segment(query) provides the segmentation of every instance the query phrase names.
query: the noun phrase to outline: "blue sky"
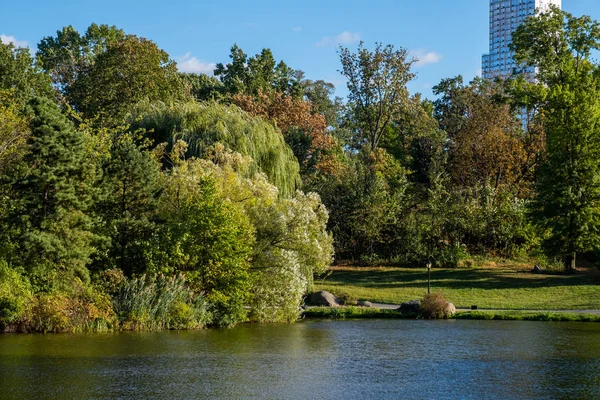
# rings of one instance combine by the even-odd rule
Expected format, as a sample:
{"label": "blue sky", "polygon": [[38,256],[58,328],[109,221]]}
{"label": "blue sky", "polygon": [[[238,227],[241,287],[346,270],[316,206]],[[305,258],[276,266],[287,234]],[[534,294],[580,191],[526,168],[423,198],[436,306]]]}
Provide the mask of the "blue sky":
{"label": "blue sky", "polygon": [[[373,0],[369,1],[305,0],[300,2],[276,1],[229,1],[225,2],[189,0],[103,1],[28,0],[19,2],[6,2],[0,8],[0,38],[4,41],[10,40],[29,45],[32,49],[45,36],[54,35],[62,26],[71,25],[82,32],[93,22],[119,26],[127,32],[151,39],[168,52],[185,71],[207,72],[215,62],[227,62],[230,48],[236,42],[248,55],[254,55],[265,47],[270,48],[277,60],[283,59],[290,67],[303,70],[309,79],[324,79],[336,85],[338,95],[346,95],[345,83],[337,71],[340,67],[336,50],[338,42],[350,48],[356,48],[358,40],[363,40],[369,48],[377,41],[405,48],[422,60],[413,67],[419,77],[408,86],[412,92],[421,92],[427,97],[432,97],[430,88],[444,78],[461,74],[468,80],[479,74],[482,53],[487,52],[488,40],[488,0]],[[586,14],[600,21],[600,0],[563,0],[563,9],[575,15]]]}

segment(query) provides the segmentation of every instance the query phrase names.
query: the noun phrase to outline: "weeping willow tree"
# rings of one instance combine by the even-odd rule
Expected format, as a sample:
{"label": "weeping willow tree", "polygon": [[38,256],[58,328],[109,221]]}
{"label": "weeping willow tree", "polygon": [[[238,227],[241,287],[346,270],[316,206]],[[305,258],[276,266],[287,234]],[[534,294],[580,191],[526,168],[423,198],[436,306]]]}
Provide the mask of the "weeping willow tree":
{"label": "weeping willow tree", "polygon": [[267,176],[270,182],[277,186],[282,196],[290,197],[301,184],[298,162],[291,149],[286,143],[281,132],[267,121],[250,116],[236,106],[227,106],[215,103],[178,103],[170,105],[160,102],[142,102],[136,106],[131,116],[132,129],[145,129],[149,138],[156,144],[167,142],[170,146],[178,140],[187,142],[188,150],[186,156],[203,157],[206,150],[216,143],[221,143],[235,151],[252,158],[254,163],[250,171],[251,173],[262,172]]}

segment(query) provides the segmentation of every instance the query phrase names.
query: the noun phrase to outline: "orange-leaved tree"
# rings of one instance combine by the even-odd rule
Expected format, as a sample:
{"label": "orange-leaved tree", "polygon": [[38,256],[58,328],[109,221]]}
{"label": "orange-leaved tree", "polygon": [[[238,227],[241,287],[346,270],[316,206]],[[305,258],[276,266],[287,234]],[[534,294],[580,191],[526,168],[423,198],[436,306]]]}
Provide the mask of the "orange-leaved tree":
{"label": "orange-leaved tree", "polygon": [[260,92],[255,96],[240,94],[232,95],[232,101],[245,111],[252,115],[261,117],[274,123],[282,132],[297,158],[305,176],[316,173],[332,174],[338,170],[339,166],[335,152],[338,146],[333,136],[329,134],[324,116],[313,111],[313,107],[311,103],[300,98],[295,98],[279,92],[272,92],[268,94]]}

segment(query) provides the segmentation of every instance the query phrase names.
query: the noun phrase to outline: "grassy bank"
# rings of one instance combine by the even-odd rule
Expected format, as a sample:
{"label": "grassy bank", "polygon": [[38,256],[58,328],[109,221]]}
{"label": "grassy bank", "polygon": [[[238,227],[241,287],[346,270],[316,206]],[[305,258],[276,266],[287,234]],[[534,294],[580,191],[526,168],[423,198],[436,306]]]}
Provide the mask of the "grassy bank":
{"label": "grassy bank", "polygon": [[[525,311],[493,311],[471,311],[459,312],[452,317],[452,319],[470,320],[504,320],[527,321],[551,321],[574,322],[600,322],[600,315],[581,313],[561,312],[541,311],[537,312]],[[303,318],[337,319],[369,319],[373,318],[388,319],[399,319],[406,318],[394,310],[374,308],[350,307],[316,307],[308,309],[303,312]]]}
{"label": "grassy bank", "polygon": [[339,319],[366,318],[380,318],[399,319],[404,317],[402,315],[394,310],[385,309],[348,306],[343,307],[315,307],[304,310],[302,314],[303,318]]}
{"label": "grassy bank", "polygon": [[[463,269],[432,269],[431,274],[431,283],[432,291],[441,293],[458,308],[469,308],[472,304],[482,308],[512,310],[568,310],[600,309],[600,272],[593,267],[570,275],[558,273],[534,274],[529,271],[531,267],[526,265],[508,265]],[[399,303],[414,299],[420,299],[427,291],[427,272],[425,268],[347,267],[334,267],[330,275],[315,282],[316,290],[326,290],[336,294],[345,293],[355,298],[384,303]]]}
{"label": "grassy bank", "polygon": [[538,312],[522,311],[467,311],[458,313],[452,318],[457,319],[488,320],[508,320],[531,321],[551,321],[574,322],[600,322],[600,315],[583,313],[561,312],[548,312],[542,311]]}

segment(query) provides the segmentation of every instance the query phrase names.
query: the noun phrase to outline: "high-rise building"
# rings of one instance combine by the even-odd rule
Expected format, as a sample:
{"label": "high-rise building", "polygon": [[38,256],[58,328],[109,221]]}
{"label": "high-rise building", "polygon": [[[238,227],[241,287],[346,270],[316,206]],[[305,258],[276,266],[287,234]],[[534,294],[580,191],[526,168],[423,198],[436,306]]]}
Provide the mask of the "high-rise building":
{"label": "high-rise building", "polygon": [[[561,0],[490,0],[489,29],[489,53],[482,56],[482,74],[484,78],[493,78],[497,76],[506,76],[511,74],[517,67],[513,55],[508,46],[511,42],[512,34],[517,27],[529,16],[535,14],[536,8],[541,10],[548,9],[552,4],[561,8]],[[536,71],[530,70],[526,72],[534,73]]]}

